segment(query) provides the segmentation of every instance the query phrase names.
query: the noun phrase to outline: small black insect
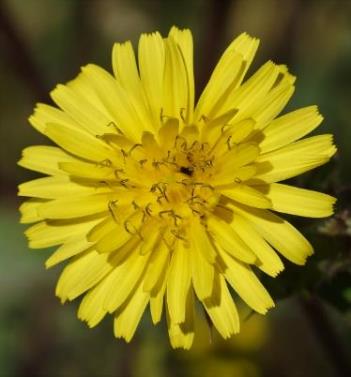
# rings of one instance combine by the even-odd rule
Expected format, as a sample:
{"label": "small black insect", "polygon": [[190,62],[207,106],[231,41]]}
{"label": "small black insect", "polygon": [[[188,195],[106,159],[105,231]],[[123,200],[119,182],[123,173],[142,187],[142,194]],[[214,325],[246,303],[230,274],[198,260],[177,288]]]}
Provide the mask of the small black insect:
{"label": "small black insect", "polygon": [[190,177],[194,174],[193,173],[194,169],[191,167],[186,167],[182,166],[180,169],[180,172]]}

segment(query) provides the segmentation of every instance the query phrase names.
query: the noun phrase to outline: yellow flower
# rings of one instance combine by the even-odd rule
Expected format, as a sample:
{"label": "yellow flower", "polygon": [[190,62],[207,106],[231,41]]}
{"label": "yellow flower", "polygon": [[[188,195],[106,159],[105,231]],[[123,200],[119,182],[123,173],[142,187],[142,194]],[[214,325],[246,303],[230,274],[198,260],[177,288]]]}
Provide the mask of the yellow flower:
{"label": "yellow flower", "polygon": [[20,185],[19,195],[32,197],[20,207],[23,223],[37,223],[26,231],[31,249],[61,245],[46,262],[47,268],[69,259],[58,282],[56,292],[63,302],[84,295],[77,315],[93,328],[109,313],[114,315],[114,334],[130,342],[148,303],[154,324],[160,321],[164,306],[172,347],[190,348],[194,335],[195,298],[200,302],[217,331],[226,339],[239,331],[238,313],[227,284],[256,312],[263,314],[275,304],[253,271],[259,269],[274,278],[284,267],[278,254],[301,266],[312,252],[311,244],[291,225],[270,210],[308,217],[324,217],[332,214],[334,198],[324,194],[278,183],[326,163],[336,151],[330,134],[301,139],[319,125],[323,119],[315,106],[306,107],[276,118],[294,92],[294,79],[285,66],[267,62],[247,80],[243,81],[258,46],[258,40],[243,33],[235,39],[223,54],[196,106],[194,102],[193,49],[191,32],[173,27],[165,40],[157,33],[142,35],[139,42],[137,65],[131,43],[115,44],[112,55],[113,76],[98,66],[88,64],[74,80],[53,90],[50,95],[60,109],[39,103],[29,120],[32,126],[59,146],[34,146],[25,149],[18,165],[49,175]]}

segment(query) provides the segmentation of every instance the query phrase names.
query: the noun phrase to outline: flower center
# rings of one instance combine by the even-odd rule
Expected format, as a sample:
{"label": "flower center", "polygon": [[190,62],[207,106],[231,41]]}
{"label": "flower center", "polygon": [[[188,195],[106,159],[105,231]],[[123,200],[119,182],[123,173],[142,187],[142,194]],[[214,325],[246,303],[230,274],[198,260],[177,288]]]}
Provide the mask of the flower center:
{"label": "flower center", "polygon": [[[180,134],[171,128],[167,130],[162,128],[156,140],[154,135],[148,132],[144,133],[140,144],[134,144],[122,135],[104,136],[107,142],[116,147],[119,157],[118,167],[114,162],[113,167],[116,180],[115,184],[129,192],[126,196],[121,194],[121,198],[125,196],[129,201],[123,205],[133,208],[133,228],[140,228],[147,220],[166,228],[177,238],[183,238],[189,224],[194,218],[198,218],[201,222],[205,222],[208,214],[217,204],[220,196],[209,183],[214,172],[214,155],[208,143],[199,141],[199,137],[197,129],[187,126]],[[110,210],[114,216],[118,217],[118,210],[114,211],[113,207],[109,206]],[[136,212],[142,215],[138,219],[135,215]]]}

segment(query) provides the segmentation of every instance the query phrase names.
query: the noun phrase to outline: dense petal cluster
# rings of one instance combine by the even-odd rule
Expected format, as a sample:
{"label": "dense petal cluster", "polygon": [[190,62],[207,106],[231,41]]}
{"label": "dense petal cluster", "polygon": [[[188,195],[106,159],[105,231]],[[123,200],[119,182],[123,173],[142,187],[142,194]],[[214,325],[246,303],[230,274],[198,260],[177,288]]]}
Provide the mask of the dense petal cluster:
{"label": "dense petal cluster", "polygon": [[145,310],[149,304],[153,323],[159,322],[164,308],[172,347],[190,348],[194,335],[195,299],[199,301],[218,332],[226,339],[239,331],[238,313],[229,286],[256,312],[264,313],[275,304],[255,274],[256,268],[274,278],[284,267],[279,255],[301,266],[312,253],[312,246],[293,226],[272,211],[310,217],[331,216],[334,199],[327,195],[277,182],[296,176],[327,162],[336,151],[330,134],[301,139],[318,126],[323,119],[314,105],[277,117],[294,91],[294,78],[285,67],[269,61],[244,82],[244,78],[258,46],[258,40],[244,33],[235,39],[223,54],[198,102],[194,105],[193,50],[191,32],[173,27],[166,39],[158,33],[141,35],[137,63],[131,43],[115,44],[112,55],[113,75],[95,65],[86,65],[74,80],[53,90],[51,96],[58,108],[39,103],[30,119],[32,126],[53,141],[58,146],[33,146],[25,149],[18,165],[48,175],[20,185],[18,194],[31,198],[20,207],[23,223],[35,223],[26,232],[31,248],[43,248],[60,245],[46,262],[47,268],[68,260],[58,282],[56,292],[63,302],[84,295],[79,308],[78,317],[94,327],[109,313],[114,316],[114,334],[130,341]]}

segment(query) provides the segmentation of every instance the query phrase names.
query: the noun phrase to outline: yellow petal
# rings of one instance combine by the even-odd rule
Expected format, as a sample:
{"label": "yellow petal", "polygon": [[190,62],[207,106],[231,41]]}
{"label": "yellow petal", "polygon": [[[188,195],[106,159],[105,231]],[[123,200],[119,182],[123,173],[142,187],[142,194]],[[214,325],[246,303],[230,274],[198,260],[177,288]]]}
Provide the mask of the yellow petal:
{"label": "yellow petal", "polygon": [[[251,37],[245,33],[243,33],[233,41],[223,54],[214,70],[206,87],[201,95],[196,108],[196,119],[198,120],[204,115],[214,118],[217,114],[226,112],[222,108],[223,102],[241,83],[244,76],[252,61],[258,46],[259,42],[257,39]],[[233,109],[235,106],[231,106]]]}
{"label": "yellow petal", "polygon": [[72,176],[77,177],[91,179],[100,181],[107,180],[116,180],[116,176],[114,171],[111,167],[105,166],[109,164],[106,160],[106,165],[103,161],[101,164],[96,164],[88,163],[80,161],[75,161],[73,162],[60,162],[59,165],[60,169],[65,172]]}
{"label": "yellow petal", "polygon": [[159,229],[159,225],[158,223],[151,220],[145,225],[144,225],[142,230],[141,231],[141,236],[143,240],[141,244],[140,249],[139,251],[141,255],[145,255],[151,253],[157,248],[159,243],[162,242],[162,237],[163,229]]}
{"label": "yellow petal", "polygon": [[312,255],[313,249],[309,242],[305,239],[303,235],[294,228],[290,223],[267,210],[257,209],[236,204],[230,205],[234,212],[239,214],[251,223],[259,234],[279,252],[286,258],[295,264],[302,265],[305,263],[308,256]]}
{"label": "yellow petal", "polygon": [[236,260],[230,256],[223,253],[222,256],[227,268],[224,273],[226,279],[233,288],[244,301],[253,309],[261,314],[265,314],[269,308],[274,307],[274,302],[266,290],[252,271],[250,267]]}
{"label": "yellow petal", "polygon": [[114,43],[112,54],[112,59],[113,73],[116,78],[129,93],[134,93],[140,90],[140,80],[138,70],[136,63],[134,52],[132,44],[129,41],[122,44],[118,43]]}
{"label": "yellow petal", "polygon": [[215,185],[223,185],[232,183],[237,181],[240,182],[247,179],[256,172],[256,167],[251,165],[246,169],[241,170],[246,165],[250,164],[256,160],[259,155],[259,150],[256,144],[250,143],[244,143],[237,147],[233,147],[230,151],[222,155],[217,161],[215,165]]}
{"label": "yellow petal", "polygon": [[192,245],[191,249],[187,251],[190,253],[191,261],[192,280],[196,295],[201,300],[211,296],[213,286],[214,276],[214,266],[206,260],[202,251],[199,247],[198,243],[196,243],[193,237],[191,239]]}
{"label": "yellow petal", "polygon": [[78,318],[87,323],[89,327],[94,327],[103,319],[107,312],[103,306],[103,301],[105,296],[106,286],[105,282],[106,278],[96,286],[90,290],[85,295],[81,302],[78,312]]}
{"label": "yellow petal", "polygon": [[273,184],[261,186],[255,186],[255,188],[263,193],[272,203],[272,209],[277,211],[299,216],[320,218],[331,216],[333,213],[333,206],[335,203],[336,199],[328,195],[318,192],[304,189],[282,184],[274,183]]}
{"label": "yellow petal", "polygon": [[244,184],[237,184],[230,188],[222,189],[220,191],[221,193],[231,199],[236,201],[253,207],[262,208],[271,208],[272,206],[270,199],[266,197],[263,193],[251,187]]}
{"label": "yellow petal", "polygon": [[61,298],[61,301],[72,300],[91,288],[101,280],[106,275],[112,270],[113,266],[108,261],[108,254],[100,254],[93,250],[84,253],[76,259],[68,264],[63,271],[58,281],[56,288],[56,295]]}
{"label": "yellow petal", "polygon": [[[115,225],[115,227],[105,235],[97,241],[96,246],[97,251],[101,253],[110,253],[115,251],[127,243],[127,241],[131,238],[131,234],[127,232],[123,226],[119,226]],[[111,226],[107,225],[108,229]]]}
{"label": "yellow petal", "polygon": [[214,263],[216,255],[215,249],[210,240],[207,232],[205,227],[195,218],[191,226],[191,236],[194,249],[195,247],[209,263]]}
{"label": "yellow petal", "polygon": [[73,182],[66,176],[54,176],[52,177],[47,177],[38,179],[21,184],[18,186],[19,190],[18,195],[21,196],[33,197],[49,199],[53,199],[65,197],[75,195],[84,195],[91,194],[97,191],[97,188],[92,186],[83,185]]}
{"label": "yellow petal", "polygon": [[262,155],[256,160],[257,172],[256,177],[249,182],[253,184],[271,183],[287,179],[303,173],[327,162],[334,154],[336,150],[332,140],[332,135],[320,135],[301,140],[279,149]]}
{"label": "yellow petal", "polygon": [[116,223],[112,216],[108,216],[99,222],[88,232],[86,236],[87,240],[91,242],[95,242],[99,240],[105,236],[113,230],[116,230]]}
{"label": "yellow petal", "polygon": [[310,106],[289,113],[278,118],[272,121],[271,124],[262,131],[262,141],[259,145],[262,153],[270,152],[289,144],[301,138],[313,130],[322,122],[323,118],[318,112],[317,106]]}
{"label": "yellow petal", "polygon": [[186,300],[185,320],[181,323],[174,322],[172,318],[168,312],[167,313],[168,331],[171,345],[173,348],[177,348],[190,349],[191,345],[192,345],[195,333],[194,326],[194,304],[193,291],[190,289],[184,299]]}
{"label": "yellow petal", "polygon": [[[110,288],[106,295],[104,302],[104,307],[110,313],[112,313],[119,308],[123,311],[123,306],[121,307],[125,302],[128,306],[129,297],[134,296],[139,289],[143,289],[137,285],[140,285],[140,280],[147,264],[149,256],[142,256],[134,250],[124,263],[118,266],[115,271],[113,281],[111,280]],[[146,291],[147,297],[151,296]]]}
{"label": "yellow petal", "polygon": [[220,284],[219,289],[219,297],[218,302],[213,302],[210,300],[205,300],[203,303],[205,308],[215,327],[222,337],[226,339],[234,334],[239,332],[240,326],[239,318],[237,310],[233,300],[231,296],[224,278],[220,275],[219,280]]}
{"label": "yellow petal", "polygon": [[[47,104],[38,103],[35,108],[34,112],[28,119],[31,125],[39,132],[44,133],[46,126],[46,124],[51,123],[63,124],[63,125],[71,127],[80,127],[80,125],[75,122],[75,120],[63,111],[52,106],[46,105]],[[96,129],[95,132],[96,135]]]}
{"label": "yellow petal", "polygon": [[[138,112],[133,106],[132,100],[126,90],[122,86],[120,82],[115,79],[106,71],[98,66],[91,64],[83,68],[83,73],[89,77],[92,85],[102,100],[110,116],[110,123],[113,122],[124,135],[136,142],[139,141],[141,133],[147,128],[149,123],[139,117]],[[129,126],[133,123],[133,127]]]}
{"label": "yellow petal", "polygon": [[80,238],[73,239],[66,242],[60,247],[46,260],[45,265],[47,269],[65,260],[81,253],[93,245],[84,238],[83,234]]}
{"label": "yellow petal", "polygon": [[[111,115],[106,107],[104,102],[99,94],[95,88],[91,79],[85,72],[80,72],[74,79],[66,83],[66,86],[72,90],[82,98],[88,102],[88,106],[92,107],[94,109],[96,108],[103,115],[97,123],[89,123],[94,119],[92,119],[86,124],[92,128],[91,133],[94,134],[98,133],[102,135],[106,132],[110,132],[111,130],[112,123],[115,119],[111,119]],[[79,117],[79,111],[83,108],[78,106],[78,111],[75,115]],[[83,118],[77,120],[81,123],[86,117],[83,116]],[[71,107],[74,102],[74,99],[73,102],[66,104]],[[93,116],[97,115],[95,111],[93,110]],[[105,121],[108,119],[110,123],[106,124]],[[70,97],[67,97],[66,100],[70,101]],[[99,132],[97,132],[97,127],[99,128]],[[73,109],[73,111],[77,111],[77,109]],[[89,114],[90,118],[92,114]]]}
{"label": "yellow petal", "polygon": [[22,205],[18,208],[21,214],[20,223],[24,224],[36,222],[43,220],[45,218],[39,214],[38,209],[42,204],[47,202],[47,200],[41,199],[33,198],[28,200],[21,204]]}
{"label": "yellow petal", "polygon": [[153,324],[156,324],[161,321],[162,314],[163,308],[163,303],[166,289],[168,269],[165,268],[163,271],[162,276],[159,280],[160,280],[160,284],[156,286],[157,288],[152,293],[152,295],[150,299],[150,308],[151,316]]}
{"label": "yellow petal", "polygon": [[51,146],[34,146],[25,148],[22,152],[22,157],[18,163],[19,166],[42,173],[52,175],[67,175],[59,167],[59,162],[66,161],[77,161],[76,159],[65,152],[59,148]]}
{"label": "yellow petal", "polygon": [[48,202],[41,205],[38,210],[41,215],[47,218],[52,219],[69,219],[73,218],[86,216],[90,215],[106,213],[108,212],[108,205],[111,198],[111,194],[97,194],[95,195],[81,196],[83,197],[76,196],[65,198],[56,199]]}
{"label": "yellow petal", "polygon": [[86,233],[90,231],[90,229],[94,227],[99,220],[90,220],[86,221],[73,222],[57,221],[48,223],[44,221],[36,224],[32,226],[25,231],[25,235],[28,237],[29,243],[29,247],[34,248],[41,248],[55,246],[74,238],[85,238]]}
{"label": "yellow petal", "polygon": [[220,171],[219,175],[224,174],[229,174],[235,172],[239,168],[252,162],[256,160],[259,155],[259,149],[256,144],[252,143],[244,143],[246,144],[241,144],[237,147],[234,148],[222,156],[218,164]]}
{"label": "yellow petal", "polygon": [[131,42],[127,42],[122,44],[116,43],[113,48],[112,61],[114,74],[117,80],[125,90],[127,92],[130,102],[138,115],[139,119],[143,121],[145,128],[151,130],[157,127],[153,124],[147,101],[141,83],[136,62],[133,48]]}
{"label": "yellow petal", "polygon": [[142,284],[139,284],[138,288],[133,292],[133,294],[128,301],[116,314],[114,322],[114,335],[118,338],[124,338],[128,342],[131,340],[134,334],[142,316],[149,301],[150,295],[142,289]]}
{"label": "yellow petal", "polygon": [[189,250],[184,248],[182,242],[178,242],[177,246],[173,252],[169,268],[169,271],[167,287],[167,302],[169,314],[173,324],[185,322],[186,304],[186,299],[190,288],[191,278],[191,271]]}
{"label": "yellow petal", "polygon": [[272,247],[257,233],[251,224],[240,215],[236,214],[233,218],[231,224],[232,228],[237,232],[239,236],[247,245],[259,259],[257,263],[256,263],[260,269],[271,276],[275,276],[284,269],[284,265],[279,257]]}
{"label": "yellow petal", "polygon": [[75,155],[86,159],[92,161],[100,162],[108,160],[113,161],[115,160],[115,152],[105,143],[96,137],[89,134],[83,131],[56,124],[47,124],[45,131],[45,135],[47,136],[65,150]]}
{"label": "yellow petal", "polygon": [[144,291],[150,291],[159,290],[162,285],[163,287],[163,282],[165,278],[165,272],[168,268],[169,259],[170,255],[170,251],[169,250],[164,242],[160,242],[157,246],[153,252],[149,261],[147,270],[145,274],[144,283]]}
{"label": "yellow petal", "polygon": [[163,112],[165,116],[177,118],[181,120],[183,111],[184,113],[184,118],[188,119],[188,106],[189,96],[188,81],[184,58],[182,56],[180,50],[172,37],[170,37],[164,40],[165,48],[165,63],[163,95]]}
{"label": "yellow petal", "polygon": [[186,120],[187,124],[192,122],[192,116],[194,105],[194,97],[195,97],[193,65],[193,41],[191,32],[189,29],[185,29],[181,30],[174,26],[170,30],[169,36],[173,38],[176,43],[179,47],[182,56],[184,60],[184,65],[186,69],[186,73],[188,90],[188,101],[187,108],[188,110]]}
{"label": "yellow petal", "polygon": [[141,81],[152,112],[155,125],[160,125],[160,117],[162,105],[163,91],[163,83],[165,59],[165,51],[163,40],[159,33],[153,33],[151,34],[142,34],[139,41],[138,52],[138,58]]}
{"label": "yellow petal", "polygon": [[269,61],[261,67],[245,82],[241,86],[235,90],[226,98],[221,110],[222,111],[227,111],[232,108],[238,109],[238,111],[233,118],[236,122],[251,116],[257,108],[261,106],[272,87],[276,81],[281,69],[280,67]]}
{"label": "yellow petal", "polygon": [[165,150],[169,150],[174,147],[175,140],[178,134],[179,127],[179,123],[178,119],[173,118],[169,118],[163,125],[159,130],[159,135],[158,133],[160,147],[161,146]]}
{"label": "yellow petal", "polygon": [[285,66],[278,65],[279,73],[274,84],[265,97],[259,102],[255,110],[251,111],[251,116],[256,122],[255,128],[258,130],[264,129],[284,108],[293,94],[295,89],[294,85],[295,77],[290,74],[287,70]]}
{"label": "yellow petal", "polygon": [[82,320],[87,322],[91,328],[100,322],[107,312],[106,305],[105,306],[106,299],[115,286],[116,277],[123,273],[125,274],[125,267],[123,267],[131,254],[135,248],[135,243],[133,248],[130,243],[124,250],[125,256],[124,260],[120,259],[120,254],[109,258],[109,262],[114,268],[93,288],[85,295],[79,308],[78,317]]}
{"label": "yellow petal", "polygon": [[217,244],[222,248],[228,253],[241,260],[247,263],[255,263],[256,257],[253,253],[247,246],[233,230],[228,223],[219,219],[212,215],[208,220],[208,224],[209,230]]}
{"label": "yellow petal", "polygon": [[[75,122],[74,124],[78,124],[82,130],[86,131],[92,135],[102,134],[108,132],[108,125],[113,119],[107,116],[96,107],[94,102],[89,101],[71,87],[66,85],[58,85],[50,94],[53,99],[61,109],[71,117],[72,117]],[[79,129],[76,127],[72,127],[72,123],[62,122],[60,118],[55,121],[47,121],[46,124],[53,123],[61,125],[65,127]]]}
{"label": "yellow petal", "polygon": [[255,126],[256,123],[254,119],[250,118],[248,118],[233,124],[228,131],[231,136],[230,141],[231,143],[238,144],[240,143],[248,137],[253,130]]}

